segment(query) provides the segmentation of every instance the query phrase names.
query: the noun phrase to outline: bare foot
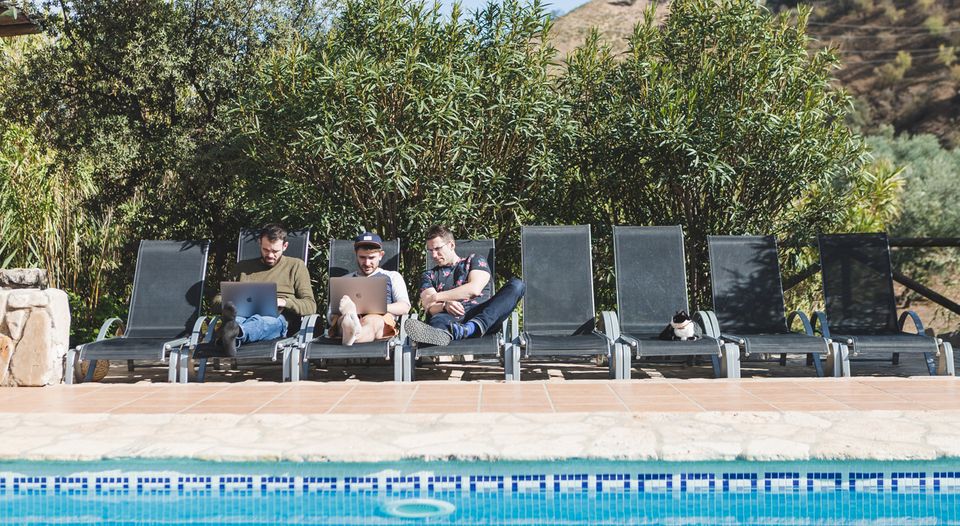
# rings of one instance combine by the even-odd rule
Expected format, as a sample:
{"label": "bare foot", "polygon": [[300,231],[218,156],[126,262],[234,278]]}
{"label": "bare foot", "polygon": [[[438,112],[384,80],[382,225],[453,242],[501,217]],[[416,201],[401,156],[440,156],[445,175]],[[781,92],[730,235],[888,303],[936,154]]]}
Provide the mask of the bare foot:
{"label": "bare foot", "polygon": [[340,323],[342,336],[342,344],[348,346],[352,346],[356,341],[361,329],[361,323],[357,313],[356,306],[348,296],[343,296],[340,301],[339,308],[341,315],[341,319]]}

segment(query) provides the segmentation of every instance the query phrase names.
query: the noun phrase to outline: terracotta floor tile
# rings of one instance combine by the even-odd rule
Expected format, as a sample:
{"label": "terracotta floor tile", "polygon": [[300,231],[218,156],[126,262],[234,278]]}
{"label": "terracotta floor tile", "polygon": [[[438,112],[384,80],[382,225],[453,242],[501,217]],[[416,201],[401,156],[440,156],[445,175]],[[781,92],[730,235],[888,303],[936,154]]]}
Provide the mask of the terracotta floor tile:
{"label": "terracotta floor tile", "polygon": [[162,414],[179,413],[189,406],[159,405],[131,405],[129,406],[122,406],[108,411],[112,414]]}
{"label": "terracotta floor tile", "polygon": [[187,408],[181,411],[181,413],[194,414],[212,414],[216,413],[237,414],[251,414],[257,407],[243,406],[231,406],[217,405],[215,406],[196,406]]}
{"label": "terracotta floor tile", "polygon": [[629,410],[623,403],[597,403],[575,404],[558,404],[554,403],[554,408],[556,412],[623,412]]}
{"label": "terracotta floor tile", "polygon": [[254,411],[259,414],[270,413],[282,413],[286,414],[293,413],[316,414],[325,413],[329,411],[335,404],[316,404],[312,405],[281,403],[269,403]]}
{"label": "terracotta floor tile", "polygon": [[329,414],[393,414],[403,412],[404,408],[400,408],[388,406],[339,406],[339,405],[330,409]]}
{"label": "terracotta floor tile", "polygon": [[472,406],[463,405],[461,406],[453,406],[444,404],[440,405],[432,404],[413,404],[406,409],[405,413],[471,413],[478,412],[478,408],[476,404]]}
{"label": "terracotta floor tile", "polygon": [[498,413],[555,413],[554,409],[550,406],[538,405],[521,405],[499,404],[483,404],[480,408],[480,412],[491,413],[497,412]]}
{"label": "terracotta floor tile", "polygon": [[662,395],[674,395],[679,392],[672,384],[667,384],[625,383],[616,382],[611,385],[611,390],[618,393],[625,394]]}
{"label": "terracotta floor tile", "polygon": [[681,402],[665,403],[654,405],[650,405],[643,403],[626,402],[627,409],[632,412],[699,412],[704,410],[699,405],[691,402]]}
{"label": "terracotta floor tile", "polygon": [[725,403],[727,402],[710,403],[700,402],[699,405],[707,411],[776,411],[777,409],[772,405],[758,402],[752,403]]}
{"label": "terracotta floor tile", "polygon": [[913,410],[917,409],[917,403],[901,401],[899,402],[848,402],[847,405],[851,407],[852,410]]}
{"label": "terracotta floor tile", "polygon": [[814,403],[802,402],[794,402],[776,403],[770,404],[782,411],[841,411],[850,410],[850,407],[842,403],[834,401],[819,401]]}

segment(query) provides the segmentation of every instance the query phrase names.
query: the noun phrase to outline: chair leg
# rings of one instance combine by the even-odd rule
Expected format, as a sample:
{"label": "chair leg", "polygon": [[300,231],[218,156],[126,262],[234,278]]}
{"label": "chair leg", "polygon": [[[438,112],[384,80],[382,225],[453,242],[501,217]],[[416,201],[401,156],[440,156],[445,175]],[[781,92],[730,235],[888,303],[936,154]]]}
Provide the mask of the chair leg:
{"label": "chair leg", "polygon": [[741,378],[740,363],[740,350],[739,346],[733,343],[727,343],[723,345],[723,359],[726,371],[726,377],[730,379],[737,379]]}
{"label": "chair leg", "polygon": [[94,375],[98,362],[98,360],[90,360],[87,372],[84,378],[84,382],[89,382],[93,381]]}
{"label": "chair leg", "polygon": [[178,364],[177,379],[178,383],[185,384],[189,382],[189,374],[191,370],[192,354],[189,353],[185,355],[181,354],[178,360]]}
{"label": "chair leg", "polygon": [[296,382],[300,381],[301,368],[300,359],[300,349],[297,344],[286,349],[285,352],[290,354],[289,367],[289,380],[292,382]]}
{"label": "chair leg", "polygon": [[821,359],[818,353],[811,353],[807,355],[808,361],[812,361],[818,377],[824,377],[824,369],[822,364]]}
{"label": "chair leg", "polygon": [[724,376],[724,368],[721,362],[721,356],[711,355],[711,360],[715,378],[720,378]]}
{"label": "chair leg", "polygon": [[937,373],[943,375],[955,376],[955,367],[952,344],[946,341],[941,341],[940,346],[941,351],[938,362]]}
{"label": "chair leg", "polygon": [[812,366],[814,361],[814,355],[812,354],[807,354],[806,357],[806,366]]}
{"label": "chair leg", "polygon": [[80,353],[75,349],[69,349],[66,356],[66,360],[64,372],[64,384],[74,384],[76,378],[78,366],[79,366],[77,358]]}
{"label": "chair leg", "polygon": [[300,357],[301,362],[300,367],[301,367],[300,376],[301,380],[307,380],[309,377],[310,368],[310,364],[309,360],[303,358],[302,353]]}
{"label": "chair leg", "polygon": [[205,379],[205,375],[207,364],[207,358],[201,358],[198,360],[197,375],[197,383],[204,383]]}
{"label": "chair leg", "polygon": [[413,346],[403,346],[403,367],[404,381],[409,382],[415,381],[415,376],[416,372],[415,365],[415,350]]}
{"label": "chair leg", "polygon": [[620,370],[619,375],[621,380],[629,380],[632,376],[632,351],[629,346],[621,344],[620,347],[621,351],[620,356]]}
{"label": "chair leg", "polygon": [[938,365],[936,358],[933,353],[924,352],[923,357],[925,362],[928,370],[928,374],[932,376],[937,374]]}
{"label": "chair leg", "polygon": [[232,360],[232,365],[231,363],[232,369],[233,370],[239,370],[238,360],[235,358],[233,359]]}
{"label": "chair leg", "polygon": [[900,361],[900,354],[898,353],[893,353],[891,363],[894,365],[899,365]]}
{"label": "chair leg", "polygon": [[[168,383],[176,383],[179,370],[180,352],[177,350],[171,350],[168,356]],[[129,367],[129,361],[128,363],[128,369]]]}
{"label": "chair leg", "polygon": [[394,372],[394,382],[402,383],[404,380],[404,363],[403,350],[404,346],[403,344],[395,346],[391,349],[392,353],[391,359],[393,360]]}
{"label": "chair leg", "polygon": [[509,343],[505,348],[505,360],[504,365],[505,381],[509,382],[516,381],[520,381],[520,356],[521,350],[519,347]]}
{"label": "chair leg", "polygon": [[787,354],[783,352],[780,356],[779,364],[782,366],[786,366],[787,364]]}
{"label": "chair leg", "polygon": [[134,360],[127,360],[127,368],[128,372],[133,372],[135,369]]}

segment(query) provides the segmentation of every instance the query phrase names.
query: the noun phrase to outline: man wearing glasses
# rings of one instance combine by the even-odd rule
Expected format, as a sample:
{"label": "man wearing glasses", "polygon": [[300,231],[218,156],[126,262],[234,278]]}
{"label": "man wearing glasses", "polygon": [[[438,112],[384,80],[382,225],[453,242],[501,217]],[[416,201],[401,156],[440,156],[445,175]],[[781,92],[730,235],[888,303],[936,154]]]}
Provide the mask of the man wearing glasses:
{"label": "man wearing glasses", "polygon": [[410,338],[420,343],[444,346],[455,340],[482,337],[487,334],[495,334],[522,298],[525,287],[521,280],[512,278],[491,298],[489,282],[493,279],[488,262],[482,255],[472,254],[461,259],[457,254],[455,239],[452,233],[444,226],[436,225],[429,229],[426,235],[426,247],[437,266],[422,273],[420,289],[420,300],[428,318],[427,323],[412,318],[405,321],[405,329]]}

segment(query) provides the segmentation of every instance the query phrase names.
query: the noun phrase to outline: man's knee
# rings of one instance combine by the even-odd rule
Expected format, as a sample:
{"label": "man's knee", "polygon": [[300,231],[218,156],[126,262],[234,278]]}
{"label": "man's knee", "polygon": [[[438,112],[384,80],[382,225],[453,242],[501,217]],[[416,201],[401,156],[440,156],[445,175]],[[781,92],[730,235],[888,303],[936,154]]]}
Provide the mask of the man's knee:
{"label": "man's knee", "polygon": [[519,297],[523,295],[525,291],[525,283],[521,280],[517,278],[510,278],[506,284],[504,288],[508,289]]}

